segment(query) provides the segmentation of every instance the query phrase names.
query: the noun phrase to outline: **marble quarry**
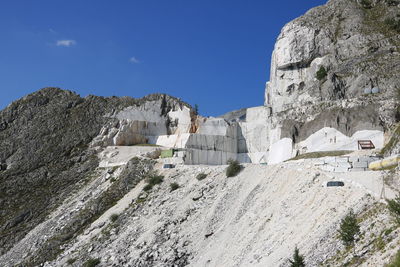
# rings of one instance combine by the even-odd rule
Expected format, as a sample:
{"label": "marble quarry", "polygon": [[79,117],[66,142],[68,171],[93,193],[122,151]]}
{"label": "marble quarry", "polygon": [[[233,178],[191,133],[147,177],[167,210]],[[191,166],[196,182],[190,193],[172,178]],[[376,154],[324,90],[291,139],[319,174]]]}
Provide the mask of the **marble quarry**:
{"label": "marble quarry", "polygon": [[[266,83],[264,105],[228,113],[221,117],[203,117],[196,114],[189,105],[168,102],[164,99],[156,99],[137,106],[131,106],[107,116],[115,119],[113,123],[105,126],[94,142],[103,146],[128,146],[142,144],[152,144],[167,148],[175,149],[180,152],[175,154],[180,159],[173,161],[188,164],[198,164],[217,165],[226,164],[227,160],[233,159],[243,163],[276,164],[301,154],[320,151],[358,150],[358,140],[370,140],[377,149],[382,148],[385,142],[384,127],[392,123],[385,118],[394,117],[387,111],[393,109],[393,103],[386,101],[378,102],[381,93],[386,91],[359,78],[345,82],[336,74],[331,72],[321,79],[317,79],[316,74],[322,67],[335,66],[330,55],[331,41],[324,35],[320,35],[315,29],[296,20],[286,25],[277,39],[272,57],[269,83]],[[372,88],[370,94],[365,94],[365,88]]]}
{"label": "marble quarry", "polygon": [[163,116],[156,102],[145,107],[135,108],[131,107],[114,114],[116,121],[112,124],[105,126],[96,141],[106,146],[127,146],[145,144],[153,144],[162,147],[175,149],[179,152],[174,155],[180,159],[168,160],[174,163],[215,165],[225,164],[230,159],[237,160],[242,163],[276,164],[294,157],[300,154],[319,151],[348,150],[358,150],[357,140],[371,140],[377,149],[384,145],[384,135],[382,130],[362,130],[354,132],[350,137],[332,127],[323,127],[302,140],[294,140],[285,136],[283,128],[275,119],[268,106],[263,106],[246,109],[245,116],[229,120],[221,118],[193,116],[188,107],[177,107]]}

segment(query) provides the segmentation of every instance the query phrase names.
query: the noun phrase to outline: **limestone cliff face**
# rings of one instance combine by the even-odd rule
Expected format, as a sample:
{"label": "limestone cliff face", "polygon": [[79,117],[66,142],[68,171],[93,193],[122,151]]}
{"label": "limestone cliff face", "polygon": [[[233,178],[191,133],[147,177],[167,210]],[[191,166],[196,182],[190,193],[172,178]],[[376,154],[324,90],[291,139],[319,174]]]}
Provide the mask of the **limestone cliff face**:
{"label": "limestone cliff face", "polygon": [[[395,1],[382,1],[330,0],[326,5],[314,8],[301,17],[287,24],[282,30],[277,40],[272,58],[270,80],[267,84],[265,95],[265,105],[272,108],[273,112],[279,112],[298,107],[329,101],[352,99],[364,97],[365,89],[379,88],[379,100],[391,100],[399,87],[400,79],[400,38],[399,29],[393,26],[393,21],[399,21],[397,15],[400,11],[399,3]],[[319,70],[321,70],[319,77],[316,77]]]}

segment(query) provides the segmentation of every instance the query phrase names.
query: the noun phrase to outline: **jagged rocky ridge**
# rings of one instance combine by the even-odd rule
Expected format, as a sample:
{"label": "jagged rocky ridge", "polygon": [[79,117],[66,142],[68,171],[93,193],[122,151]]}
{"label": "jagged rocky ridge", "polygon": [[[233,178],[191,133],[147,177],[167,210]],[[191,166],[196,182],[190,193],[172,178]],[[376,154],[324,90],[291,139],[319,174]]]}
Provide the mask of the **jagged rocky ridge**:
{"label": "jagged rocky ridge", "polygon": [[34,227],[44,220],[48,214],[56,208],[70,193],[79,188],[88,181],[89,174],[93,172],[98,165],[97,151],[89,146],[90,142],[98,135],[104,124],[115,123],[119,121],[107,115],[129,106],[144,106],[150,103],[160,108],[161,112],[159,116],[165,120],[163,127],[167,128],[167,113],[178,106],[187,105],[175,98],[169,96],[157,94],[140,99],[111,97],[107,98],[92,96],[82,98],[74,93],[56,88],[45,88],[13,103],[0,112],[0,158],[5,170],[0,171],[1,203],[0,215],[1,235],[0,253],[2,254],[23,237]]}

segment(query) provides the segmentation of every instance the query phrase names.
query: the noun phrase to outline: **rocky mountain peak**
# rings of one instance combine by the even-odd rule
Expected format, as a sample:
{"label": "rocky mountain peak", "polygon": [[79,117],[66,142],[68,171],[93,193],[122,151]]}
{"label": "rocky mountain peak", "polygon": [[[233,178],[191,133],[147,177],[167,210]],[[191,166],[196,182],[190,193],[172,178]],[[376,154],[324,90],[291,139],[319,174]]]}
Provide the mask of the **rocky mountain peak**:
{"label": "rocky mountain peak", "polygon": [[396,1],[355,1],[333,0],[324,5],[310,10],[303,16],[285,25],[276,43],[271,64],[271,76],[266,88],[265,105],[270,106],[276,112],[283,111],[291,108],[318,103],[322,101],[362,98],[366,88],[377,88],[382,99],[390,100],[396,91],[395,85],[399,83],[398,78],[400,53],[400,27],[395,26],[399,22],[400,6]]}

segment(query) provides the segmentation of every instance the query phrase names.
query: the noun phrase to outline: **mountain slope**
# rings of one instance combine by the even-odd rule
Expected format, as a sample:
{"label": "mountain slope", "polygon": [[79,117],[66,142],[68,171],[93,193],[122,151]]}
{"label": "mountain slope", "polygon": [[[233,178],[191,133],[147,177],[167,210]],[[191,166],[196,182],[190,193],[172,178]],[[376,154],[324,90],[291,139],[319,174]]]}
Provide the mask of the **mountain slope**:
{"label": "mountain slope", "polygon": [[[386,253],[382,254],[374,249],[373,234],[379,236],[383,230],[393,227],[389,216],[376,201],[380,189],[373,191],[357,181],[379,179],[381,173],[375,172],[356,174],[335,174],[335,179],[345,181],[345,187],[332,188],[326,187],[326,182],[332,180],[332,175],[318,170],[308,160],[272,166],[247,165],[237,177],[226,178],[224,171],[225,166],[182,166],[172,170],[160,170],[160,164],[154,166],[165,179],[148,193],[143,193],[144,182],[140,182],[120,201],[116,203],[102,216],[72,239],[65,241],[56,260],[46,263],[45,266],[63,266],[69,261],[74,261],[73,266],[79,266],[91,259],[100,259],[102,266],[285,266],[296,245],[306,257],[307,266],[318,266],[328,260],[339,266],[352,258],[351,253],[337,260],[337,251],[346,251],[337,236],[340,219],[344,217],[350,208],[360,215],[361,227],[365,234],[356,249],[356,254],[362,254],[366,265],[371,257],[375,263],[387,262],[396,251],[395,245],[400,242],[396,230],[389,234],[391,238],[386,246]],[[77,220],[93,198],[103,195],[114,182],[104,178],[108,170],[99,170],[98,176],[86,187],[70,198],[41,225],[4,256],[0,260],[5,266],[15,264],[30,254],[40,255],[40,242],[47,237],[42,236],[45,232],[50,236],[60,236],[60,230],[71,221]],[[123,174],[126,168],[122,166],[114,170],[113,177],[118,182],[125,179]],[[209,174],[205,180],[199,181],[195,178],[201,172]],[[172,192],[169,184],[174,182],[181,186]],[[129,168],[140,163],[134,160]],[[371,223],[376,225],[372,230]],[[374,212],[378,207],[379,213]]]}
{"label": "mountain slope", "polygon": [[124,98],[107,98],[92,96],[82,98],[74,93],[56,88],[45,88],[13,103],[0,112],[0,162],[4,162],[7,170],[0,171],[0,185],[2,189],[0,195],[1,210],[0,215],[0,232],[2,237],[0,243],[0,254],[2,254],[31,230],[35,226],[45,219],[49,212],[57,207],[73,190],[77,189],[87,182],[90,175],[98,165],[98,161],[95,149],[89,147],[90,142],[97,136],[104,125],[116,120],[110,116],[104,116],[129,106],[139,106],[155,101],[156,105],[165,106],[166,111],[173,109],[173,106],[183,104],[175,98],[163,95],[151,95],[142,99]]}

